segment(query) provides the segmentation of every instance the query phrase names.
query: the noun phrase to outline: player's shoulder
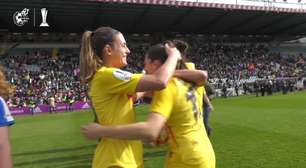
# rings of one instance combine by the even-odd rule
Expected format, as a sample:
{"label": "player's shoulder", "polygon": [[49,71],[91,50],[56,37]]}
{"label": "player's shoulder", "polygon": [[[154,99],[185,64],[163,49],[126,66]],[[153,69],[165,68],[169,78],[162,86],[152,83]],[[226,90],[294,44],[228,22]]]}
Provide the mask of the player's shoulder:
{"label": "player's shoulder", "polygon": [[105,80],[109,80],[114,79],[126,81],[130,80],[133,74],[132,73],[121,69],[110,67],[103,67],[101,68],[97,71],[95,76],[98,78]]}
{"label": "player's shoulder", "polygon": [[[0,108],[3,109],[4,107],[5,105],[6,107],[6,103],[4,99],[0,96]],[[2,110],[1,109],[1,111],[2,111]]]}
{"label": "player's shoulder", "polygon": [[14,124],[15,123],[14,119],[11,114],[7,105],[6,104],[5,100],[1,97],[0,98],[0,124],[1,128],[3,126],[9,126]]}
{"label": "player's shoulder", "polygon": [[176,89],[178,84],[178,80],[177,79],[179,78],[171,78],[170,80],[164,89],[160,90],[153,91],[155,92],[153,93],[166,94],[164,93],[171,94],[175,93],[175,89]]}
{"label": "player's shoulder", "polygon": [[178,93],[179,92],[184,92],[188,90],[188,89],[191,85],[191,84],[179,78],[172,78],[172,79],[167,86],[172,91],[174,95]]}

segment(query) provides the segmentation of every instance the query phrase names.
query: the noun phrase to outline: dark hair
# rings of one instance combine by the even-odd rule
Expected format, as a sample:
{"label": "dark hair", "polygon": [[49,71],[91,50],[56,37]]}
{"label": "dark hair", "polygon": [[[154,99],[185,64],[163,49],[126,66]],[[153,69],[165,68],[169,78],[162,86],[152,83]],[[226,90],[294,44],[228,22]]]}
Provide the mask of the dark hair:
{"label": "dark hair", "polygon": [[[157,60],[161,62],[162,64],[166,61],[168,57],[165,47],[165,45],[161,44],[156,44],[149,48],[148,52],[146,54],[148,58],[152,61]],[[187,69],[186,64],[185,66],[185,62],[183,59],[179,61],[177,65],[178,65],[176,69]],[[168,43],[171,43],[171,41],[168,41]]]}
{"label": "dark hair", "polygon": [[151,46],[146,54],[148,58],[152,61],[157,60],[161,62],[162,64],[167,60],[168,56],[166,52],[165,47],[163,44],[157,44],[152,46]]}
{"label": "dark hair", "polygon": [[181,40],[175,39],[173,40],[166,40],[165,43],[169,43],[176,47],[180,52],[185,59],[187,54],[187,53],[189,49],[189,46],[187,42]]}
{"label": "dark hair", "polygon": [[82,82],[89,82],[92,78],[98,68],[99,69],[103,64],[103,54],[102,52],[104,48],[107,44],[111,45],[113,41],[115,36],[120,33],[119,31],[110,27],[101,27],[93,31],[85,31],[83,34],[81,43],[80,60],[80,77]]}
{"label": "dark hair", "polygon": [[[161,62],[163,64],[166,60],[168,56],[165,49],[165,45],[161,44],[157,44],[151,47],[150,47],[146,55],[152,61],[157,60]],[[177,69],[188,69],[184,60],[185,59],[181,59],[177,64],[176,70]],[[195,86],[192,82],[188,89],[188,91],[196,92],[195,91]],[[175,43],[171,41],[166,42],[171,44],[169,45],[175,45]],[[189,82],[185,81],[188,83],[191,83]],[[178,50],[180,51],[179,48]]]}
{"label": "dark hair", "polygon": [[189,47],[188,43],[184,41],[175,39],[175,40],[172,41],[173,43],[180,52],[184,58],[185,56],[186,58],[187,54]]}
{"label": "dark hair", "polygon": [[189,47],[188,43],[184,41],[175,39],[173,40],[168,40],[164,42],[167,43],[168,43],[176,47],[180,52],[182,56],[182,60],[179,60],[177,64],[177,68],[175,69],[188,69],[186,65],[187,59],[187,54]]}

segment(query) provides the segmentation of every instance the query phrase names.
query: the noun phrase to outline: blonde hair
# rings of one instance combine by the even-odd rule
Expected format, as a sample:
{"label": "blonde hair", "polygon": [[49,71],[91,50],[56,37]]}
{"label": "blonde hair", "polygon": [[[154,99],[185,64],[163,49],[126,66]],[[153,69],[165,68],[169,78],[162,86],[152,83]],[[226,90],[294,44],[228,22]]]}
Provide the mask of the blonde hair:
{"label": "blonde hair", "polygon": [[96,71],[103,66],[103,53],[102,51],[107,44],[111,44],[113,42],[114,36],[120,32],[110,27],[101,27],[93,31],[85,31],[83,34],[81,43],[80,58],[80,78],[82,83],[86,83],[90,81],[93,77]]}
{"label": "blonde hair", "polygon": [[1,65],[0,67],[0,96],[4,98],[5,99],[7,99],[10,95],[12,92],[11,86],[8,81],[7,81],[5,76],[4,73],[4,69]]}
{"label": "blonde hair", "polygon": [[94,51],[91,44],[91,40],[92,32],[90,31],[85,31],[83,34],[82,38],[80,54],[80,77],[82,82],[88,82],[92,77],[98,68],[102,66],[103,62],[102,59],[97,56]]}

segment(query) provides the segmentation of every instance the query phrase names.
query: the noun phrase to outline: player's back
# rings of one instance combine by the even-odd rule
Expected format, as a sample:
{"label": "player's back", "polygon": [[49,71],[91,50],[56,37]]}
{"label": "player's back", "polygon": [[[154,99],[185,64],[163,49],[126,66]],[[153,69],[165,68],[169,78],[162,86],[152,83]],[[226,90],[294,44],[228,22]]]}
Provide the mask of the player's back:
{"label": "player's back", "polygon": [[174,97],[173,102],[172,111],[167,121],[167,130],[170,137],[168,142],[170,150],[169,155],[167,162],[167,167],[174,167],[178,168],[183,167],[210,168],[214,168],[215,164],[215,158],[213,149],[209,140],[205,132],[202,117],[202,112],[197,99],[203,96],[203,91],[198,87],[194,87],[190,84],[179,79],[174,78],[167,87],[170,91],[173,97]]}

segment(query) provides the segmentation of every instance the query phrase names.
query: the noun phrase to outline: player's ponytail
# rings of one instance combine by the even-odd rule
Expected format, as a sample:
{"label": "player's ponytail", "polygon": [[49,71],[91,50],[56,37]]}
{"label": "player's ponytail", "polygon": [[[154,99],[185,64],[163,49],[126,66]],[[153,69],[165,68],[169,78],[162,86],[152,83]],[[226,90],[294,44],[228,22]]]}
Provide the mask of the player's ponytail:
{"label": "player's ponytail", "polygon": [[177,65],[177,69],[188,69],[186,65],[186,57],[189,47],[188,43],[185,42],[181,40],[175,40],[177,39],[173,40],[172,41],[172,42],[174,45],[180,52],[182,56],[182,59],[178,61]]}
{"label": "player's ponytail", "polygon": [[91,37],[93,33],[94,32],[89,31],[85,31],[83,34],[81,43],[80,58],[80,77],[81,81],[85,83],[89,81],[92,77],[95,72],[98,65],[100,59],[96,57],[92,47],[91,41]]}
{"label": "player's ponytail", "polygon": [[172,41],[175,46],[180,52],[182,56],[182,57],[186,59],[187,54],[189,47],[188,43],[184,41],[175,39],[175,40]]}
{"label": "player's ponytail", "polygon": [[177,64],[176,69],[188,69],[186,65],[186,55],[189,48],[188,44],[186,42],[179,40],[169,40],[165,41],[165,43],[169,43],[170,45],[174,46],[178,49],[181,54],[182,58],[181,60],[178,60]]}
{"label": "player's ponytail", "polygon": [[[161,44],[157,44],[155,45],[151,46],[146,55],[151,61],[158,60],[162,63],[163,63],[167,60],[168,56],[166,52],[165,45]],[[182,59],[178,61],[176,69],[187,69],[186,64],[185,66],[185,61],[186,60]],[[166,42],[170,44],[170,45],[174,45],[171,40]]]}

